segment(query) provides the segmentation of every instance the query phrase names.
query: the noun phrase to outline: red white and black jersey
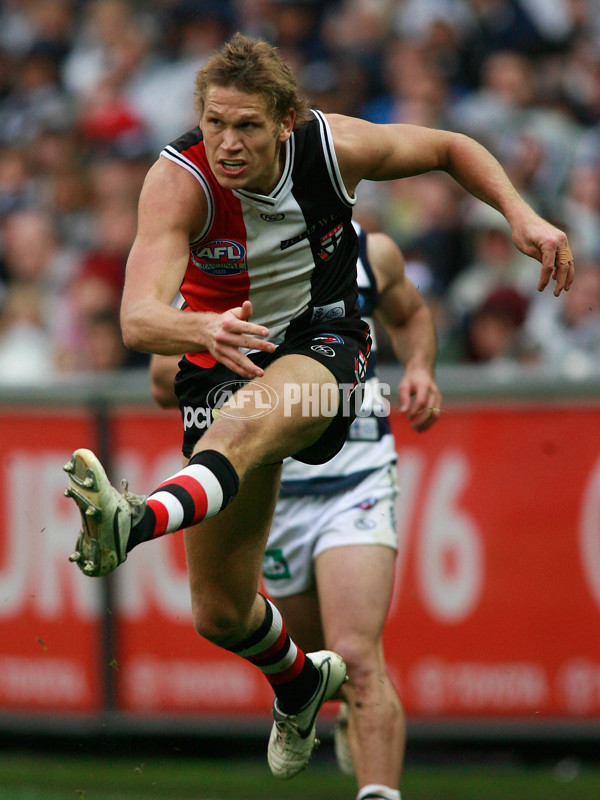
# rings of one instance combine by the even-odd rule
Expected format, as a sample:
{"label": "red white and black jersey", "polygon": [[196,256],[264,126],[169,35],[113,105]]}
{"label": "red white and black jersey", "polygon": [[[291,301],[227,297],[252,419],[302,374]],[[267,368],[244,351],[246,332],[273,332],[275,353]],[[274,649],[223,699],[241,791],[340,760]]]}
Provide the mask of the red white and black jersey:
{"label": "red white and black jersey", "polygon": [[[188,170],[202,186],[209,207],[206,224],[198,237],[190,243],[190,255],[181,291],[189,310],[221,313],[249,299],[253,305],[252,321],[270,328],[270,341],[280,344],[291,321],[305,314],[307,322],[359,315],[356,284],[357,238],[351,219],[355,198],[348,194],[342,181],[329,126],[322,112],[312,111],[313,116],[284,144],[284,167],[278,184],[269,195],[222,188],[209,167],[201,131],[197,127],[167,146],[160,154]],[[210,353],[187,353],[188,360],[204,368],[216,363]]]}

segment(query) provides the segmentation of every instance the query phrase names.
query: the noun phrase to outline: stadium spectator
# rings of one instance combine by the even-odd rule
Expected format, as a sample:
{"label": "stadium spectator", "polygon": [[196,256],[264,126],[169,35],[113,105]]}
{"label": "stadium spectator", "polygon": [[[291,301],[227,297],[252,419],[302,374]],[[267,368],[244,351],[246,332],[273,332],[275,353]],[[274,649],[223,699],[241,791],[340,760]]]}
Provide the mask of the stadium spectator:
{"label": "stadium spectator", "polygon": [[528,305],[528,299],[511,286],[504,286],[493,289],[480,305],[465,315],[454,330],[449,333],[445,340],[445,346],[440,351],[440,360],[483,365],[497,365],[537,362],[539,357],[537,349],[525,336],[524,327]]}
{"label": "stadium spectator", "polygon": [[[600,37],[600,11],[592,0],[545,2],[539,0],[475,3],[464,0],[377,0],[332,0],[320,4],[309,1],[314,16],[314,40],[324,45],[317,54],[287,44],[284,52],[319,109],[382,120],[394,112],[407,121],[460,130],[478,138],[499,158],[518,190],[541,213],[572,233],[574,248],[594,259],[595,211],[581,202],[582,185],[590,199],[600,184],[598,173],[598,44]],[[7,3],[0,8],[0,105],[3,175],[19,175],[20,187],[0,192],[0,214],[15,207],[44,206],[55,218],[57,228],[66,245],[86,251],[93,243],[96,199],[88,193],[90,174],[95,181],[96,164],[119,158],[146,169],[164,143],[194,124],[188,77],[234,29],[260,34],[272,42],[278,37],[272,18],[281,10],[291,14],[294,3],[211,0],[168,3],[151,0],[142,4],[113,0],[33,2]],[[368,229],[387,231],[409,253],[416,238],[415,258],[427,260],[436,277],[452,277],[469,266],[474,232],[460,200],[453,201],[452,242],[440,235],[422,237],[408,228],[426,209],[413,213],[391,183],[371,191],[366,182],[359,189],[359,213]],[[114,139],[91,138],[86,147],[79,134],[98,85],[107,78],[116,101],[143,124]],[[471,52],[471,44],[480,33],[492,46]],[[446,270],[437,257],[447,243],[452,267]],[[447,303],[445,278],[435,299],[440,306]],[[396,222],[399,196],[404,223]],[[424,205],[437,202],[432,192]]]}
{"label": "stadium spectator", "polygon": [[40,287],[25,283],[14,283],[9,286],[0,299],[0,384],[6,386],[15,384],[26,385],[36,385],[41,381],[56,376],[54,360],[55,354],[45,324],[43,310],[44,299]]}
{"label": "stadium spectator", "polygon": [[30,51],[14,59],[10,73],[11,83],[0,97],[0,143],[11,145],[31,143],[41,128],[58,120],[69,119],[72,115],[70,103],[61,88],[58,67],[52,56],[40,48],[33,47]]}
{"label": "stadium spectator", "polygon": [[473,15],[473,20],[462,43],[462,69],[467,78],[467,83],[473,87],[479,83],[484,63],[490,54],[509,50],[518,53],[528,53],[537,54],[545,51],[549,44],[535,16],[531,14],[526,4],[520,0],[471,0],[469,5]]}
{"label": "stadium spectator", "polygon": [[457,129],[484,140],[493,152],[500,158],[521,192],[531,199],[539,197],[539,206],[550,214],[555,207],[559,192],[574,161],[576,144],[579,130],[574,119],[558,105],[551,86],[544,85],[544,76],[535,68],[535,62],[524,54],[508,51],[491,53],[483,63],[481,88],[455,104],[450,115],[452,122]]}
{"label": "stadium spectator", "polygon": [[[166,31],[163,52],[155,54],[152,68],[140,74],[127,87],[127,98],[145,123],[151,149],[155,153],[159,152],[165,141],[169,141],[196,123],[193,114],[193,89],[190,85],[189,76],[202,67],[209,55],[218,48],[229,35],[233,21],[233,12],[229,3],[218,0],[182,0],[165,9],[162,22]],[[157,97],[161,97],[161,103],[156,102]]]}
{"label": "stadium spectator", "polygon": [[91,185],[92,203],[94,208],[102,208],[113,205],[117,202],[124,205],[128,205],[135,210],[145,175],[154,158],[149,158],[143,153],[132,156],[120,155],[118,150],[92,159],[87,166]]}
{"label": "stadium spectator", "polygon": [[579,163],[571,170],[558,211],[569,230],[573,240],[584,258],[591,259],[600,258],[600,158],[596,161]]}
{"label": "stadium spectator", "polygon": [[61,242],[52,217],[45,208],[32,207],[14,211],[5,217],[0,228],[3,245],[3,270],[6,277],[5,285],[8,290],[13,286],[31,286],[44,296],[42,323],[51,344],[55,346],[60,337],[65,315],[65,290],[79,267],[78,253]]}
{"label": "stadium spectator", "polygon": [[368,96],[378,96],[384,91],[383,68],[385,61],[383,55],[387,44],[392,38],[391,16],[392,12],[392,4],[386,0],[379,2],[364,2],[364,0],[344,0],[333,5],[323,17],[323,39],[328,43],[332,56],[336,61],[343,62],[353,61],[363,76],[362,80],[366,85]]}
{"label": "stadium spectator", "polygon": [[[66,288],[64,309],[60,340],[57,344],[60,366],[63,371],[106,369],[112,360],[114,370],[146,362],[140,354],[128,356],[124,346],[116,347],[113,343],[113,332],[118,326],[120,300],[124,282],[126,259],[135,235],[136,216],[134,207],[129,202],[113,198],[98,207],[95,217],[94,244],[81,254],[79,267]],[[103,334],[107,337],[107,354],[103,359],[96,344]]]}
{"label": "stadium spectator", "polygon": [[101,372],[121,370],[133,367],[140,367],[147,363],[147,359],[125,348],[122,338],[118,314],[112,309],[107,309],[88,313],[83,319],[83,330],[84,338],[82,350],[86,370],[94,372]]}
{"label": "stadium spectator", "polygon": [[35,196],[32,184],[33,177],[29,158],[25,149],[17,146],[6,146],[0,148],[0,219],[12,211],[23,208],[31,203]]}
{"label": "stadium spectator", "polygon": [[470,219],[473,232],[473,242],[474,250],[469,267],[462,270],[449,285],[447,297],[450,311],[459,320],[471,314],[480,307],[487,296],[496,288],[510,286],[527,298],[532,295],[536,287],[535,276],[530,275],[528,260],[513,247],[510,227],[502,215],[492,209],[477,206],[470,211]]}
{"label": "stadium spectator", "polygon": [[131,70],[137,66],[139,57],[143,52],[143,35],[149,35],[152,18],[125,0],[93,0],[81,7],[69,51],[62,65],[62,80],[67,90],[78,100],[90,98],[104,80],[112,78],[123,82],[131,76]]}
{"label": "stadium spectator", "polygon": [[386,194],[373,192],[373,187],[369,185],[370,192],[365,196],[363,187],[358,188],[357,214],[372,213],[373,207],[378,208],[382,225],[402,247],[408,258],[421,260],[427,264],[437,289],[445,291],[454,279],[465,267],[470,257],[463,234],[465,226],[462,202],[464,195],[460,187],[443,174],[429,173],[405,180],[394,182]]}
{"label": "stadium spectator", "polygon": [[89,171],[79,158],[73,158],[64,166],[59,167],[43,177],[39,175],[38,188],[39,193],[44,199],[44,205],[52,214],[58,236],[66,245],[79,252],[88,248],[94,239],[96,224],[94,213],[91,182]]}
{"label": "stadium spectator", "polygon": [[444,75],[434,59],[419,43],[401,39],[388,44],[383,76],[385,81],[386,91],[365,104],[361,114],[370,121],[383,123],[396,122],[407,122],[432,127],[448,127],[448,89]]}
{"label": "stadium spectator", "polygon": [[600,260],[584,260],[578,268],[578,279],[572,290],[555,304],[546,304],[541,297],[535,297],[526,324],[526,333],[538,350],[540,363],[552,370],[560,370],[563,374],[576,378],[584,378],[591,375],[597,375],[600,370]]}
{"label": "stadium spectator", "polygon": [[323,9],[323,4],[317,0],[265,0],[263,7],[263,14],[270,41],[277,46],[285,59],[292,62],[296,71],[300,68],[301,64],[321,59],[329,55],[328,40],[321,37],[320,21]]}

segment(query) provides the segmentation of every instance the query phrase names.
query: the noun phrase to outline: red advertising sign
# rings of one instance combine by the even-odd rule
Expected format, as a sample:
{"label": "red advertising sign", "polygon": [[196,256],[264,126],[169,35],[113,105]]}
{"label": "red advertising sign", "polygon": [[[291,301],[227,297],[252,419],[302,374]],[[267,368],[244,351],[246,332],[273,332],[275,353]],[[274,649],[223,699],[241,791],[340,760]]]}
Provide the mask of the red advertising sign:
{"label": "red advertising sign", "polygon": [[0,430],[0,498],[0,708],[3,712],[22,711],[96,712],[102,705],[100,640],[100,586],[84,578],[67,560],[75,542],[79,521],[77,509],[63,494],[66,483],[61,467],[66,462],[74,447],[94,440],[89,418],[75,411],[56,413],[28,407],[2,411]]}
{"label": "red advertising sign", "polygon": [[400,416],[392,419],[399,456],[399,480],[402,490],[399,511],[400,544],[395,599],[386,632],[387,652],[408,712],[417,716],[480,715],[587,717],[600,713],[600,437],[600,413],[596,408],[526,408],[450,409],[433,429],[423,435],[410,434]]}
{"label": "red advertising sign", "polygon": [[[408,713],[412,718],[446,718],[589,719],[600,714],[600,420],[600,407],[450,407],[435,427],[423,435],[413,433],[401,415],[391,416],[399,455],[398,552],[396,586],[385,634],[387,659]],[[67,561],[80,523],[76,507],[61,495],[66,481],[60,468],[74,447],[94,443],[93,429],[84,414],[18,410],[2,412],[0,494],[0,711],[97,711],[102,704],[101,677],[106,668],[101,649],[101,581],[86,579]],[[175,534],[136,548],[115,574],[113,619],[115,648],[113,665],[118,709],[139,714],[267,714],[272,692],[260,672],[240,659],[203,641],[193,630],[182,536]],[[109,429],[114,478],[127,477],[133,492],[146,492],[180,468],[180,425],[177,413],[134,407],[116,409]]]}

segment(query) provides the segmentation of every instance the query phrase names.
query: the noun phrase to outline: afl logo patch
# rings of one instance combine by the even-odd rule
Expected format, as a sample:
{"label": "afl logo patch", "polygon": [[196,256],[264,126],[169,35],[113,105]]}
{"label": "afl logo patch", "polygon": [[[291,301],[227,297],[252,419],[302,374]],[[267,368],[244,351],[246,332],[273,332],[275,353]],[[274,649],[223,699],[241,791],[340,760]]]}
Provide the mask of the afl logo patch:
{"label": "afl logo patch", "polygon": [[261,213],[260,215],[261,219],[267,222],[277,222],[281,221],[285,218],[285,214],[281,213],[271,214]]}
{"label": "afl logo patch", "polygon": [[247,270],[246,257],[246,249],[241,243],[227,239],[217,239],[194,246],[191,250],[191,257],[193,264],[207,274],[218,276],[229,276],[239,274]]}

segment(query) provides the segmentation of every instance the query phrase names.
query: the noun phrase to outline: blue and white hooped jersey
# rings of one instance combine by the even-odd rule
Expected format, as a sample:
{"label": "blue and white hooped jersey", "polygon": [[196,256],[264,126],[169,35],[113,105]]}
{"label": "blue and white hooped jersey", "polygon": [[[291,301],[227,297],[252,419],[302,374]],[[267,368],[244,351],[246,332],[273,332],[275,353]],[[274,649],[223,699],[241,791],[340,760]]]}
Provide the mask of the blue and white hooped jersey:
{"label": "blue and white hooped jersey", "polygon": [[311,494],[329,494],[355,486],[369,474],[387,465],[395,463],[397,459],[394,441],[381,399],[385,395],[375,373],[376,359],[376,341],[372,318],[378,304],[379,296],[374,275],[368,258],[366,246],[367,235],[357,223],[352,222],[359,238],[359,255],[357,263],[359,302],[362,318],[371,325],[372,346],[365,385],[365,393],[359,416],[353,422],[348,432],[347,440],[342,449],[334,458],[323,464],[307,465],[291,458],[285,459],[282,470],[280,495],[284,497]]}

